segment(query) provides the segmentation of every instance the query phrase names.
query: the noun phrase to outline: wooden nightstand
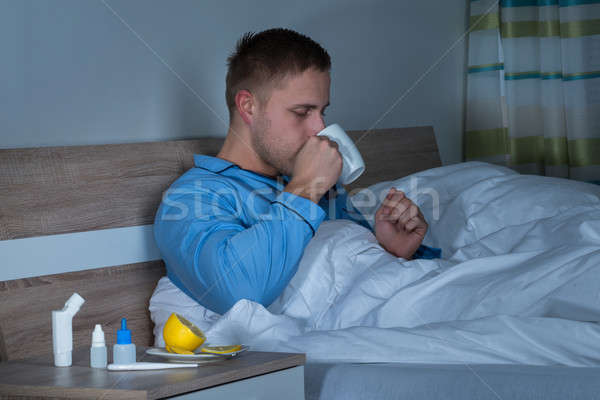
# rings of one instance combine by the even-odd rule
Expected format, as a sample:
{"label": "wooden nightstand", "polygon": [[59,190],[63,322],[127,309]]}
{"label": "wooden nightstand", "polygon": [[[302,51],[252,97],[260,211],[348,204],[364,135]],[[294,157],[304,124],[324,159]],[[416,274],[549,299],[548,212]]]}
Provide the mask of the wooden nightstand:
{"label": "wooden nightstand", "polygon": [[[52,355],[0,363],[0,398],[51,398],[110,399],[154,399],[174,396],[178,399],[259,399],[272,400],[284,398],[288,400],[304,399],[304,354],[260,352],[249,351],[236,358],[210,363],[194,368],[147,371],[110,371],[103,369],[93,369],[89,367],[89,348],[83,348],[73,352],[73,365],[69,367],[54,367]],[[145,348],[138,348],[137,361],[164,361],[145,354]]]}

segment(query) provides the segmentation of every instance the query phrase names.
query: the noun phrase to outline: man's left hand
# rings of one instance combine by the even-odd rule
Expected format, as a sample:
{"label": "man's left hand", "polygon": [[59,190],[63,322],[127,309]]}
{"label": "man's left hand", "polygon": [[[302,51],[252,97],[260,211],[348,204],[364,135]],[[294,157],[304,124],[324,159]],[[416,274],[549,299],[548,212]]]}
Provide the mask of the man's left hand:
{"label": "man's left hand", "polygon": [[414,253],[419,247],[428,229],[428,225],[420,210],[411,200],[407,198],[403,192],[392,188],[384,200],[382,205],[375,214],[375,231],[376,237],[382,247],[395,256],[410,259]]}

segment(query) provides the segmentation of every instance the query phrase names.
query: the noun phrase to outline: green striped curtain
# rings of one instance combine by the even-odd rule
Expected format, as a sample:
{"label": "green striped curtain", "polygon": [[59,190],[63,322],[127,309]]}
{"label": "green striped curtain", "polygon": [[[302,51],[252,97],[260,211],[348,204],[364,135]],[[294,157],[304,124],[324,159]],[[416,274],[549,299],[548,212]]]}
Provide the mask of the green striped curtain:
{"label": "green striped curtain", "polygon": [[469,65],[468,70],[465,145],[465,159],[486,161],[508,166],[522,173],[547,175],[600,183],[600,0],[474,0],[470,2]]}

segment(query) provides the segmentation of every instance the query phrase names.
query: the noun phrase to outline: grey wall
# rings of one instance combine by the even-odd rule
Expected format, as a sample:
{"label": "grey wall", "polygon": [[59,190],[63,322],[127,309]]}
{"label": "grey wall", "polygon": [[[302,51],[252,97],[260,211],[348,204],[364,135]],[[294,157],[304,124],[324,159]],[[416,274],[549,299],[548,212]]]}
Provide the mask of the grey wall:
{"label": "grey wall", "polygon": [[[325,123],[339,122],[347,130],[425,125],[434,125],[444,164],[461,161],[465,68],[465,42],[461,41],[450,50],[466,29],[466,0],[398,0],[258,1],[224,0],[191,1],[97,0],[0,0],[0,148],[133,142],[225,135],[228,120],[224,97],[225,59],[243,32],[280,26],[302,31],[321,43],[329,52],[333,60],[331,104]],[[430,72],[413,87],[426,71],[434,65]],[[412,86],[412,91],[399,99]]]}

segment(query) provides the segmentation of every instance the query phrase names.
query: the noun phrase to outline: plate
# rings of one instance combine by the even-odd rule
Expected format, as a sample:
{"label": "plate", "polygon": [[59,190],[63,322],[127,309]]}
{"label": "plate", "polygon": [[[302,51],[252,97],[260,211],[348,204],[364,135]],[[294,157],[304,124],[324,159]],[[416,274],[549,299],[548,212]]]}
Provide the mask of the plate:
{"label": "plate", "polygon": [[147,354],[179,362],[195,362],[216,361],[229,358],[233,358],[246,351],[250,348],[246,345],[242,345],[240,350],[231,353],[225,354],[196,353],[191,355],[183,354],[170,353],[163,347],[151,347],[146,350]]}

